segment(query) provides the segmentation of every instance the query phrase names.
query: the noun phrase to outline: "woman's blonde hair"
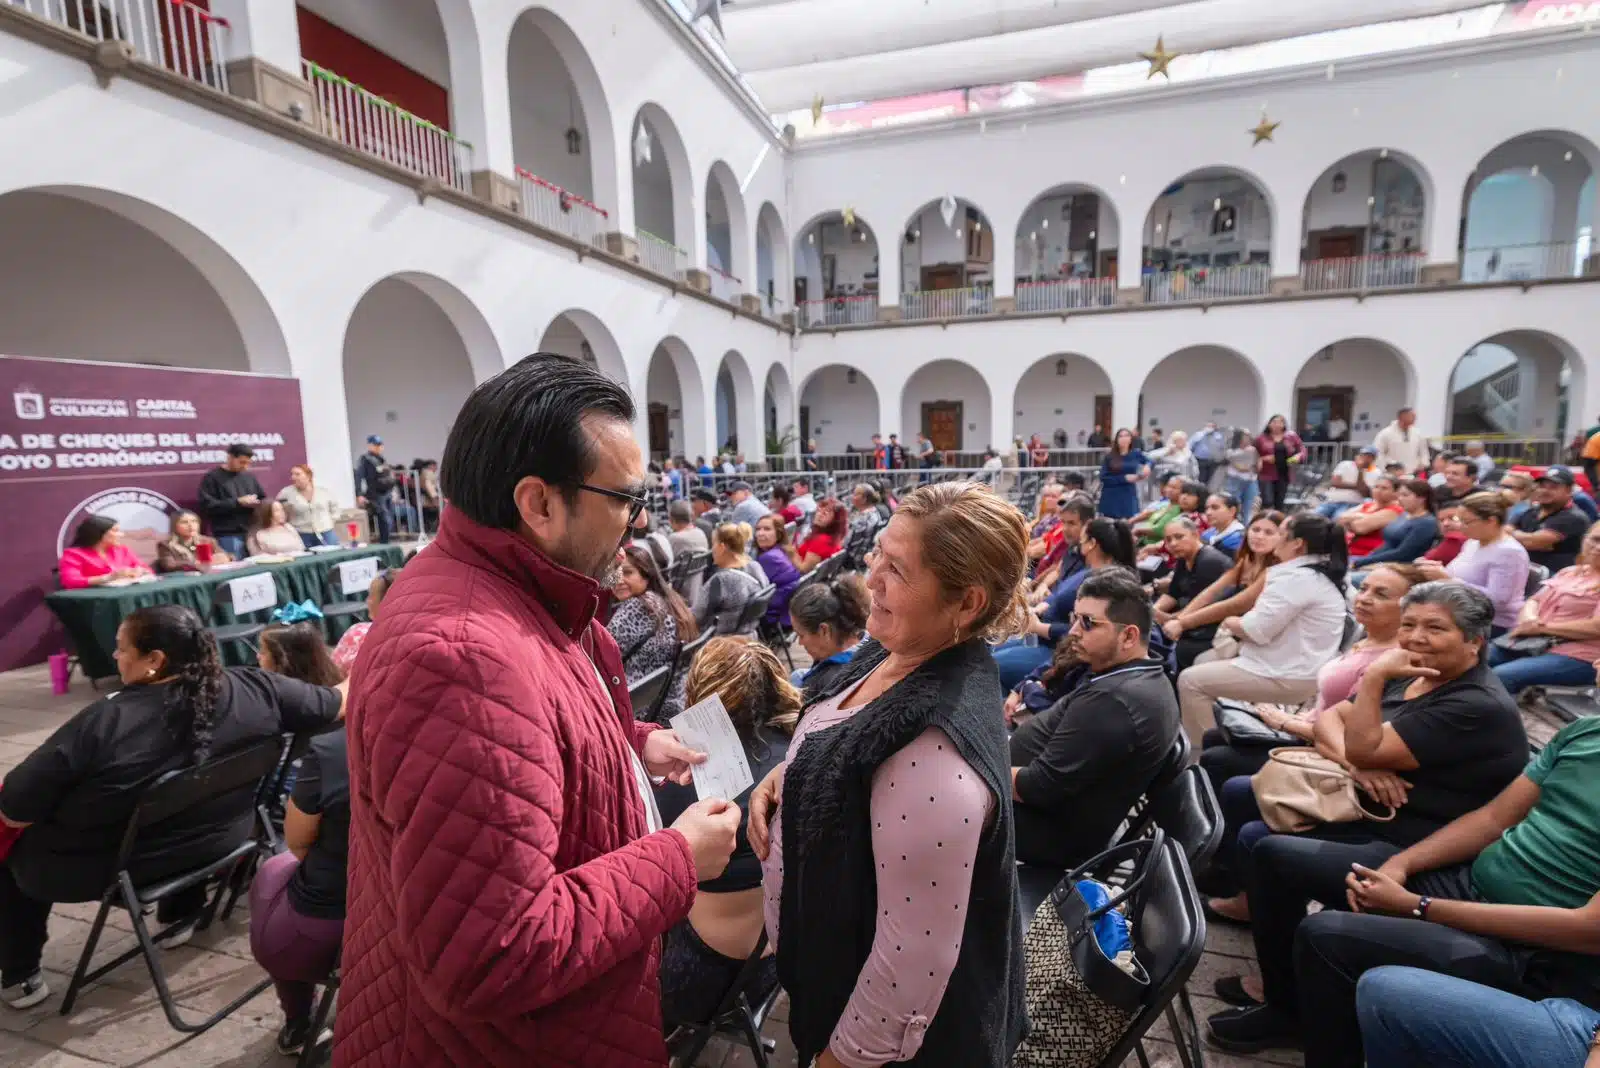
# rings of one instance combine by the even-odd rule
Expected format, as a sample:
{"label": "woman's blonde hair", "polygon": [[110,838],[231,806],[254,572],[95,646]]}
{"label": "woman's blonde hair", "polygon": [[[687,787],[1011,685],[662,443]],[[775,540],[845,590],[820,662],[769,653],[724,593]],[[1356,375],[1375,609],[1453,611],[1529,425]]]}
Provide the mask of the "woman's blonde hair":
{"label": "woman's blonde hair", "polygon": [[685,695],[690,706],[717,694],[741,738],[748,741],[759,726],[771,726],[792,733],[798,720],[802,702],[800,691],[792,685],[776,656],[766,645],[752,639],[733,637],[717,637],[709,640],[696,656],[687,677]]}
{"label": "woman's blonde hair", "polygon": [[993,643],[1021,633],[1029,613],[1026,589],[1028,526],[1023,514],[984,485],[967,480],[921,485],[902,501],[897,513],[918,521],[923,563],[934,573],[947,595],[955,595],[970,587],[979,587],[986,595],[986,604],[969,629]]}
{"label": "woman's blonde hair", "polygon": [[1459,507],[1479,519],[1494,520],[1504,525],[1508,508],[1506,501],[1503,495],[1497,491],[1482,491],[1469,494],[1459,502]]}
{"label": "woman's blonde hair", "polygon": [[729,522],[718,525],[714,531],[714,541],[721,544],[735,555],[745,555],[748,546],[753,539],[753,532],[750,524]]}

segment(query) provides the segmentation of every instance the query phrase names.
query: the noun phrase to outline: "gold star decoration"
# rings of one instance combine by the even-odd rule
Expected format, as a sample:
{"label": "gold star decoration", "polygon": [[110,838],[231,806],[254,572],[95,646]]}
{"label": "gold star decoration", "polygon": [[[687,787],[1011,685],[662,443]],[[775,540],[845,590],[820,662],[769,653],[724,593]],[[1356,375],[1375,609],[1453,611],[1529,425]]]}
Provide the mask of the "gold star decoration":
{"label": "gold star decoration", "polygon": [[1274,133],[1283,123],[1269,120],[1267,114],[1263,112],[1259,123],[1249,131],[1253,137],[1252,148],[1264,142],[1274,142]]}
{"label": "gold star decoration", "polygon": [[1169,82],[1171,78],[1169,68],[1172,63],[1182,53],[1167,51],[1164,46],[1164,36],[1159,36],[1154,51],[1139,53],[1140,58],[1148,62],[1150,66],[1147,75],[1147,80],[1151,79],[1158,74],[1163,75]]}
{"label": "gold star decoration", "polygon": [[842,214],[844,226],[848,229],[854,227],[856,223],[856,215],[853,207],[846,207]]}
{"label": "gold star decoration", "polygon": [[824,101],[822,96],[819,94],[814,96],[811,106],[811,113],[814,125],[819,124],[824,111]]}

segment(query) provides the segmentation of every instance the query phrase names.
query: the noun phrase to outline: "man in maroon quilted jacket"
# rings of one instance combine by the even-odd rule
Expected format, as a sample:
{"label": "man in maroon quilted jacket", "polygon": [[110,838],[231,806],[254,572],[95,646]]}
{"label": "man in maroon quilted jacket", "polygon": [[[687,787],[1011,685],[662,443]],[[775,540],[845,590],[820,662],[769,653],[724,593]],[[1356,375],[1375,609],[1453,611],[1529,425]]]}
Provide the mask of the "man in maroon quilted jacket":
{"label": "man in maroon quilted jacket", "polygon": [[623,388],[575,361],[540,353],[477,387],[458,415],[445,448],[440,479],[448,502],[438,536],[397,578],[354,666],[348,716],[351,805],[349,893],[334,1061],[337,1068],[652,1068],[666,1064],[657,979],[661,936],[689,912],[698,881],[720,875],[733,848],[740,811],[727,801],[702,801],[664,831],[651,792],[651,775],[687,781],[691,753],[672,733],[634,722],[618,648],[603,625],[619,542],[645,499],[644,468],[632,430],[634,406]]}

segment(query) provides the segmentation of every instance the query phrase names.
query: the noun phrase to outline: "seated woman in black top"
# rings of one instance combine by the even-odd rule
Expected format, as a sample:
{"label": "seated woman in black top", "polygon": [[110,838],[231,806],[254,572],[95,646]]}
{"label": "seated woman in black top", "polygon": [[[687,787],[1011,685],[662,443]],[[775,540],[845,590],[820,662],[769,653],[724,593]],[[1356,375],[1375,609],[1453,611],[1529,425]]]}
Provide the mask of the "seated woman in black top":
{"label": "seated woman in black top", "polygon": [[[1209,1027],[1214,1040],[1228,1050],[1260,1049],[1293,1041],[1302,1009],[1295,989],[1293,959],[1296,932],[1312,899],[1331,909],[1349,908],[1344,880],[1356,863],[1372,869],[1461,816],[1487,805],[1520,774],[1529,757],[1524,724],[1509,693],[1482,661],[1495,609],[1487,595],[1457,582],[1429,582],[1415,587],[1405,596],[1398,644],[1369,665],[1352,699],[1325,710],[1315,722],[1316,748],[1354,773],[1370,808],[1395,807],[1393,821],[1323,824],[1301,834],[1274,834],[1259,822],[1245,822],[1238,839],[1265,1005],[1255,1004],[1255,993],[1239,978],[1219,982],[1219,995],[1244,1007],[1212,1016]],[[1249,779],[1231,779],[1224,789],[1223,805],[1230,824],[1237,825],[1255,810],[1255,799],[1234,786]]]}
{"label": "seated woman in black top", "polygon": [[[166,772],[183,769],[281,734],[329,726],[342,716],[343,690],[309,685],[253,668],[223,669],[215,643],[201,619],[186,606],[160,605],[135,610],[119,626],[115,656],[124,689],[96,701],[72,718],[6,776],[0,791],[0,820],[23,830],[0,872],[0,998],[16,1009],[37,1004],[49,995],[40,968],[51,903],[98,901],[111,882],[123,834],[145,788]],[[247,788],[197,810],[181,812],[145,831],[128,865],[136,886],[147,885],[222,857],[250,836],[254,822],[255,788]],[[192,920],[204,906],[204,886],[163,900],[157,919],[164,924]],[[185,942],[193,927],[186,924],[163,932],[162,945]]]}
{"label": "seated woman in black top", "polygon": [[[285,1019],[276,1041],[280,1054],[295,1054],[315,1036],[309,1035],[316,983],[328,977],[338,956],[343,931],[350,813],[345,731],[343,727],[314,738],[296,770],[292,791],[284,807],[284,837],[289,851],[265,861],[255,876],[250,893],[250,935],[252,955],[272,977]],[[316,624],[302,623],[289,626],[274,625],[262,633],[259,658],[262,668],[311,684],[337,685],[341,678]]]}
{"label": "seated woman in black top", "polygon": [[[722,876],[701,884],[687,920],[669,930],[660,970],[665,1031],[670,1034],[679,1024],[706,1020],[726,993],[756,945],[764,924],[761,866],[747,839],[750,789],[734,799],[743,812],[734,850]],[[800,694],[788,681],[775,654],[758,641],[720,636],[709,641],[698,654],[688,676],[686,695],[690,707],[714,695],[720,698],[741,738],[755,783],[760,783],[771,770],[783,762],[801,706]],[[694,787],[669,784],[656,791],[662,818],[666,826],[697,800]],[[770,955],[750,995],[753,1000],[776,984],[776,958]]]}
{"label": "seated woman in black top", "polygon": [[801,687],[807,701],[826,691],[830,682],[846,667],[865,635],[866,620],[871,608],[870,597],[863,579],[859,575],[845,574],[827,583],[814,583],[798,592],[788,606],[796,639],[812,659],[812,667],[797,670],[789,677],[792,683]]}

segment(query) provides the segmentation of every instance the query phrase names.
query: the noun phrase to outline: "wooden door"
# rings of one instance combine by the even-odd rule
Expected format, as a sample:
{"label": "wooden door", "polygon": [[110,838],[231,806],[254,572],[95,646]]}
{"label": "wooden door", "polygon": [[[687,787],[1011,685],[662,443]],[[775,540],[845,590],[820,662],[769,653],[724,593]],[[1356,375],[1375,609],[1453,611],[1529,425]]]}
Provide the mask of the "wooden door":
{"label": "wooden door", "polygon": [[652,402],[648,409],[649,450],[652,456],[661,456],[670,454],[669,418],[667,405]]}
{"label": "wooden door", "polygon": [[1094,399],[1094,423],[1099,426],[1108,437],[1114,432],[1111,424],[1113,417],[1113,399],[1111,395],[1097,395]]}
{"label": "wooden door", "polygon": [[1351,233],[1342,235],[1322,237],[1319,242],[1319,259],[1331,259],[1355,257],[1361,254],[1359,238]]}
{"label": "wooden door", "polygon": [[959,402],[941,402],[922,404],[922,431],[939,451],[963,451],[963,404]]}
{"label": "wooden door", "polygon": [[1098,276],[1105,278],[1118,278],[1118,254],[1113,252],[1102,254],[1102,265]]}
{"label": "wooden door", "polygon": [[1308,426],[1322,433],[1335,418],[1344,422],[1348,436],[1354,402],[1354,388],[1316,388],[1299,390],[1297,396],[1295,429],[1302,430]]}

